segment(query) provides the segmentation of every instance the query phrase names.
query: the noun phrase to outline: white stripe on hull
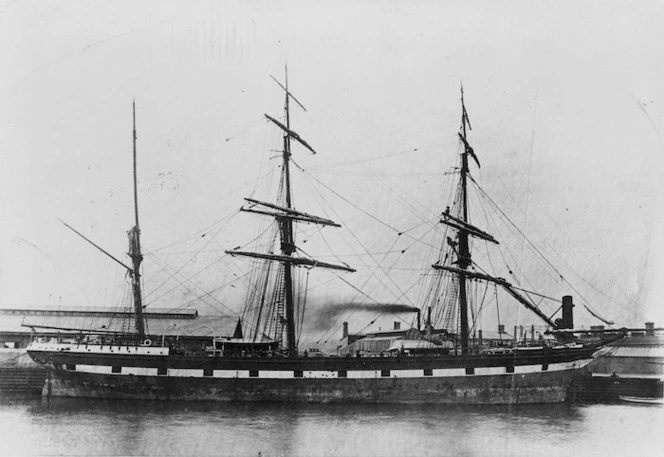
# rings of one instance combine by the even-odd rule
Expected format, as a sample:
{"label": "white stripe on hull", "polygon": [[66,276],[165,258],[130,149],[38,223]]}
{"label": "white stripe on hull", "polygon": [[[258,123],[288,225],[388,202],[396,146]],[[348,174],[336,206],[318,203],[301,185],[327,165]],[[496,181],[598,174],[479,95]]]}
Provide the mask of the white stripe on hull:
{"label": "white stripe on hull", "polygon": [[[465,376],[471,377],[500,375],[509,376],[550,371],[558,371],[582,368],[592,361],[592,359],[584,359],[571,362],[549,364],[545,369],[541,364],[516,366],[513,373],[507,372],[507,367],[478,367],[474,369],[474,374],[467,374],[465,368],[433,369],[430,375],[425,375],[425,370],[388,370],[384,373],[380,370],[349,370],[344,373],[348,379],[400,378],[445,378]],[[300,376],[296,376],[296,372],[288,370],[261,370],[253,373],[248,370],[214,370],[210,374],[201,369],[179,369],[169,368],[160,377],[223,378],[249,378],[272,379],[331,379],[342,378],[337,371],[303,371]],[[68,370],[66,365],[62,366],[63,370],[99,374],[105,374],[117,376],[158,376],[158,368],[127,367],[121,367],[119,373],[113,373],[113,367],[109,366],[79,364],[75,366],[75,370]]]}

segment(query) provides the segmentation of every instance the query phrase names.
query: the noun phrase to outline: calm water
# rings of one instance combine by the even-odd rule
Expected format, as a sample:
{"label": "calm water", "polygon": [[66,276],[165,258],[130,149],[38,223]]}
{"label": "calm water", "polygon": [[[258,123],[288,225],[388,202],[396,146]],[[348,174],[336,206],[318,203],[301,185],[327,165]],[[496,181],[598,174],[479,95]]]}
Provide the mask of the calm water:
{"label": "calm water", "polygon": [[33,398],[0,398],[0,454],[9,456],[28,455],[173,455],[292,456],[428,456],[566,456],[661,455],[664,443],[664,409],[660,406],[626,405],[574,405],[452,408],[443,406],[222,404],[97,401],[60,399],[48,402]]}

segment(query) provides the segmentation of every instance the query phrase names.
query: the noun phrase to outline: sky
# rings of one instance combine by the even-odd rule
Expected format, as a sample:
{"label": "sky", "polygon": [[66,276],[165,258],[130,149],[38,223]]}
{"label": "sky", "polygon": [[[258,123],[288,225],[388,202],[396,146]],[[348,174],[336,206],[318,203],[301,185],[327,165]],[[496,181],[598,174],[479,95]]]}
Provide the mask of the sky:
{"label": "sky", "polygon": [[[229,313],[242,298],[238,291],[220,287],[238,277],[243,262],[223,256],[223,250],[246,245],[259,232],[250,216],[236,213],[246,196],[273,200],[260,178],[275,176],[281,135],[262,115],[282,116],[283,93],[270,76],[283,81],[287,63],[290,90],[308,111],[292,106],[292,125],[319,153],[296,147],[294,186],[296,208],[340,221],[348,233],[325,228],[326,248],[359,270],[334,287],[327,272],[308,298],[315,303],[357,300],[359,287],[375,302],[422,303],[416,283],[428,258],[422,223],[434,220],[445,207],[443,192],[458,158],[459,88],[462,83],[473,129],[469,136],[482,165],[470,173],[533,242],[542,247],[574,289],[541,277],[528,284],[554,286],[553,296],[580,293],[593,309],[620,325],[639,326],[649,320],[664,324],[664,219],[662,139],[664,128],[662,44],[664,8],[659,1],[615,2],[338,1],[117,2],[3,0],[0,4],[0,141],[3,159],[0,174],[0,306],[114,306],[127,291],[124,270],[68,230],[57,219],[63,220],[127,263],[126,231],[132,227],[132,100],[136,100],[140,221],[146,254],[143,270],[148,306],[194,306]],[[578,307],[578,324],[598,324]],[[513,322],[530,323],[524,311],[511,315]],[[177,278],[190,284],[186,289],[166,284]],[[525,260],[524,244],[513,260]],[[302,240],[319,233],[308,227]],[[209,292],[215,301],[195,300]]]}

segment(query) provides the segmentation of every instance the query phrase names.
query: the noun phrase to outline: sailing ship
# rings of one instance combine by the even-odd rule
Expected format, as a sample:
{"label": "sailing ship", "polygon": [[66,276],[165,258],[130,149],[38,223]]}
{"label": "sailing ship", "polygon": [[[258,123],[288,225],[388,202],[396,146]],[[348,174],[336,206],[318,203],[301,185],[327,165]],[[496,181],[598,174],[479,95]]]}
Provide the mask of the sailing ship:
{"label": "sailing ship", "polygon": [[136,185],[136,135],[134,114],[134,190],[135,224],[129,233],[131,268],[114,258],[126,268],[131,279],[135,316],[135,332],[100,336],[72,333],[48,340],[36,338],[27,349],[31,357],[48,368],[48,376],[43,391],[44,395],[84,397],[234,401],[394,402],[456,404],[500,404],[560,402],[566,400],[572,380],[591,360],[604,341],[582,344],[569,334],[563,333],[563,340],[520,348],[505,346],[497,350],[482,348],[470,336],[467,289],[471,281],[484,281],[500,287],[540,318],[553,330],[572,328],[572,297],[564,298],[561,319],[550,318],[507,280],[471,269],[471,238],[497,244],[493,236],[469,222],[467,187],[471,160],[479,166],[479,161],[467,137],[468,117],[462,96],[462,120],[459,134],[461,167],[457,170],[460,178],[455,204],[443,212],[441,222],[455,233],[455,238],[446,240],[453,254],[432,265],[433,270],[453,279],[460,321],[460,332],[452,334],[433,328],[430,311],[424,330],[413,328],[404,333],[393,349],[374,354],[359,353],[321,357],[298,350],[298,326],[303,320],[298,311],[293,271],[298,268],[324,268],[347,272],[355,271],[350,266],[325,262],[304,256],[295,243],[294,224],[303,223],[337,227],[334,221],[295,209],[292,203],[290,170],[292,146],[298,144],[312,153],[317,152],[291,126],[289,108],[291,101],[303,105],[289,92],[287,74],[283,85],[277,81],[285,93],[284,117],[280,120],[266,114],[266,119],[283,133],[279,198],[275,203],[247,197],[244,211],[273,218],[276,223],[278,251],[259,252],[236,249],[226,251],[233,257],[257,259],[274,265],[272,293],[261,298],[271,313],[256,313],[252,336],[246,337],[240,320],[233,338],[211,337],[207,348],[183,352],[147,332],[144,321],[139,268],[142,260]]}

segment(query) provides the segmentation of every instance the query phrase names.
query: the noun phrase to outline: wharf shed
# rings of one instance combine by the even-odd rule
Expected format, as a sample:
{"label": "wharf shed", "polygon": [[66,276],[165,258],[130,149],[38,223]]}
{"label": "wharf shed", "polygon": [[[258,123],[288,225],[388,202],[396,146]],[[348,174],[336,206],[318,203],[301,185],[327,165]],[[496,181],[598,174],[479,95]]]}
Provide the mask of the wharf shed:
{"label": "wharf shed", "polygon": [[[16,308],[0,309],[0,350],[5,348],[20,349],[27,347],[32,339],[32,328],[42,336],[56,336],[68,333],[75,334],[79,331],[86,332],[125,332],[133,330],[134,320],[133,311],[98,307],[61,307],[56,309],[34,308]],[[183,341],[196,342],[211,341],[212,337],[220,338],[231,337],[234,333],[239,318],[232,316],[201,316],[196,309],[175,309],[155,308],[146,310],[144,314],[147,322],[147,336],[156,342],[164,338],[175,338]]]}

